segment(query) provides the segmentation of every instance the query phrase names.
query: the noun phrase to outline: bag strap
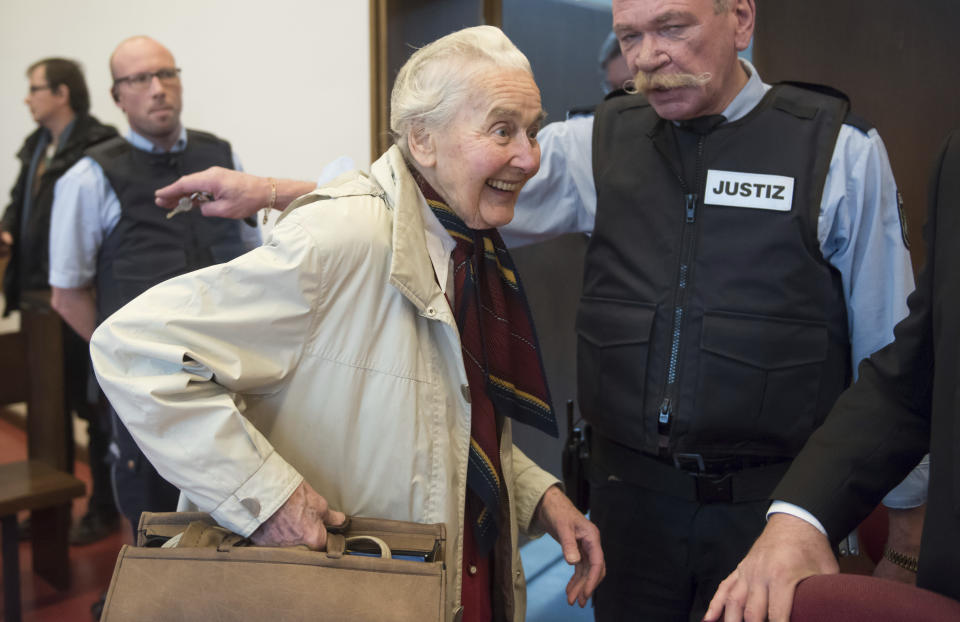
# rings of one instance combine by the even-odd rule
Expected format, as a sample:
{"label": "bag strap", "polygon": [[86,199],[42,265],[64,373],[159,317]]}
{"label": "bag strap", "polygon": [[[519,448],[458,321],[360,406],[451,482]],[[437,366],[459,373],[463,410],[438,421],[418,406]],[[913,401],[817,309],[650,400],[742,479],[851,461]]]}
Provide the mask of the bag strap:
{"label": "bag strap", "polygon": [[224,551],[235,546],[244,546],[250,543],[248,539],[220,526],[203,521],[193,521],[188,526],[186,530],[180,535],[179,540],[176,544],[176,548],[215,548],[220,551]]}
{"label": "bag strap", "polygon": [[351,524],[351,518],[349,515],[345,515],[345,519],[340,525],[332,526],[326,526],[326,531],[330,534],[344,534],[348,532],[350,528]]}

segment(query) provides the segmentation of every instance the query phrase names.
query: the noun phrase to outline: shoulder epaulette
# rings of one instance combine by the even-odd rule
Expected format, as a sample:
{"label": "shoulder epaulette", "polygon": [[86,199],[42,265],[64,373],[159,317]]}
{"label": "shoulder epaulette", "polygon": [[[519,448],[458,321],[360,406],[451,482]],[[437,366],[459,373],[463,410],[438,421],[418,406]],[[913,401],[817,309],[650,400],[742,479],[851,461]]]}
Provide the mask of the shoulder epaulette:
{"label": "shoulder epaulette", "polygon": [[875,127],[870,122],[852,112],[848,112],[844,120],[844,124],[853,127],[866,134]]}
{"label": "shoulder epaulette", "polygon": [[850,101],[848,96],[843,92],[835,88],[825,85],[799,81],[783,81],[779,84],[784,84],[830,96],[844,100],[848,102]]}

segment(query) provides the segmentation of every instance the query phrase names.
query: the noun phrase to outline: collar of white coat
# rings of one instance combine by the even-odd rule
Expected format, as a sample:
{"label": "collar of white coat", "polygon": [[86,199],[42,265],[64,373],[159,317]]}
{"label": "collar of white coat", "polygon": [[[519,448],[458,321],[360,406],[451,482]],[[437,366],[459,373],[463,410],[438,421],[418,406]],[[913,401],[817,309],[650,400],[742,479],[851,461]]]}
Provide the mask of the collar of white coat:
{"label": "collar of white coat", "polygon": [[[390,283],[403,293],[418,309],[421,314],[429,318],[452,322],[449,306],[437,281],[447,272],[450,254],[455,244],[450,236],[440,227],[429,208],[399,149],[394,145],[371,166],[371,178],[383,189],[386,200],[394,213],[392,239],[393,252],[390,269]],[[428,236],[433,238],[428,245]]]}

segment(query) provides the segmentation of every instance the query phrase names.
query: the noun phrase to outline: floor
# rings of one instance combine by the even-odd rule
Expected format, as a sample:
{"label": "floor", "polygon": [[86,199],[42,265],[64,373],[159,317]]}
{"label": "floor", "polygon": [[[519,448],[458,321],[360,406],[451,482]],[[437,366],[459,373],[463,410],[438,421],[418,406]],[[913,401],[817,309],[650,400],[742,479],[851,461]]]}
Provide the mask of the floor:
{"label": "floor", "polygon": [[[130,527],[126,527],[114,535],[102,541],[82,547],[70,547],[71,588],[61,593],[31,572],[31,545],[27,540],[20,545],[22,615],[23,622],[91,622],[90,607],[107,587],[113,572],[117,554],[122,544],[133,542]],[[11,462],[26,459],[26,439],[24,431],[4,418],[0,418],[0,462]],[[75,475],[90,485],[90,473],[86,464],[78,461],[75,467]],[[76,500],[73,507],[74,518],[81,516],[86,511],[86,500]],[[2,597],[0,593],[0,610],[3,610]],[[27,513],[22,513],[21,518],[26,518]]]}

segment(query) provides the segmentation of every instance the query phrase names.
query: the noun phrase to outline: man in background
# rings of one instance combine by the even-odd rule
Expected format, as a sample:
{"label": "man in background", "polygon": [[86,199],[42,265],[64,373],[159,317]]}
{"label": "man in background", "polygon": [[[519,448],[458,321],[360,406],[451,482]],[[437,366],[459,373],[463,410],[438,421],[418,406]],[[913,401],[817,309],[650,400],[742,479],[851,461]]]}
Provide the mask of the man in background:
{"label": "man in background", "polygon": [[[27,137],[17,156],[21,163],[20,172],[0,224],[0,257],[9,256],[10,261],[3,279],[3,290],[6,304],[4,316],[18,310],[30,313],[20,305],[23,291],[48,291],[49,234],[55,182],[82,157],[85,150],[116,136],[116,129],[101,123],[89,113],[90,100],[83,74],[77,63],[63,58],[48,58],[33,63],[27,70],[29,85],[25,101],[38,128]],[[86,514],[70,529],[70,543],[76,546],[102,539],[114,531],[119,523],[110,483],[106,458],[110,427],[108,414],[100,404],[99,393],[91,374],[87,343],[73,330],[65,324],[62,328],[63,340],[63,367],[66,407],[88,422],[88,454],[92,480],[92,489]]]}
{"label": "man in background", "polygon": [[[126,115],[130,128],[126,138],[116,137],[93,148],[57,182],[53,211],[49,278],[53,307],[87,342],[97,324],[146,289],[173,276],[231,259],[260,244],[257,228],[235,220],[202,218],[197,209],[168,218],[168,212],[153,205],[153,191],[184,174],[214,166],[238,168],[230,144],[208,133],[185,129],[181,123],[182,91],[178,68],[171,52],[155,40],[140,35],[123,41],[110,57],[114,100]],[[111,449],[117,505],[135,529],[142,511],[171,511],[176,508],[179,492],[159,476],[140,451],[114,412]]]}
{"label": "man in background", "polygon": [[598,59],[602,80],[602,87],[604,95],[623,88],[633,78],[633,74],[628,67],[621,50],[620,45],[615,33],[610,32],[601,46]]}

